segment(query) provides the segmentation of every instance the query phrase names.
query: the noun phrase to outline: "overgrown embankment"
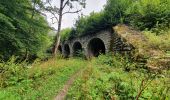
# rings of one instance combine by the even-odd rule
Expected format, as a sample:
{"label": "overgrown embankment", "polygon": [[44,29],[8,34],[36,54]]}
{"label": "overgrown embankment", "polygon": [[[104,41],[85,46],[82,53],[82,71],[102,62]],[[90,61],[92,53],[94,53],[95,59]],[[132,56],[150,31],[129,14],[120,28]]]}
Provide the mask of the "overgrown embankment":
{"label": "overgrown embankment", "polygon": [[125,44],[132,45],[135,49],[133,53],[133,59],[139,61],[142,59],[144,60],[148,60],[146,61],[147,67],[148,67],[152,69],[157,69],[170,68],[170,56],[168,56],[168,52],[166,52],[170,50],[170,38],[167,37],[170,37],[170,33],[168,29],[168,31],[164,31],[164,34],[162,34],[156,35],[156,33],[149,31],[137,31],[133,29],[133,28],[126,25],[122,25],[120,24],[114,27],[113,28],[115,32],[121,39]]}

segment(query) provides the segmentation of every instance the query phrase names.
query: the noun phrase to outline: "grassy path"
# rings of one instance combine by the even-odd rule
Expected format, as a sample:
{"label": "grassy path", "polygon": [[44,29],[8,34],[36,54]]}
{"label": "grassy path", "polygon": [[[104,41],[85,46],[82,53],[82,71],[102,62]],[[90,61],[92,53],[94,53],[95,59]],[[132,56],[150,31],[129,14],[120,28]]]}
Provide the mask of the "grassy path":
{"label": "grassy path", "polygon": [[70,78],[66,83],[63,88],[58,94],[55,98],[54,100],[64,100],[65,96],[66,96],[69,89],[75,80],[77,76],[78,77],[80,75],[83,70],[84,69],[80,69],[80,70],[70,77]]}

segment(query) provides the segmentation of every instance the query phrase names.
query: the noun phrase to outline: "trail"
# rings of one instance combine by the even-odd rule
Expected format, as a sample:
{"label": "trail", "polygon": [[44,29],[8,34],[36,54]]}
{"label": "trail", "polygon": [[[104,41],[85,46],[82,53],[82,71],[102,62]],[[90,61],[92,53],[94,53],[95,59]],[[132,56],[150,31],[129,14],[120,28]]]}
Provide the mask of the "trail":
{"label": "trail", "polygon": [[84,69],[80,69],[80,70],[70,77],[70,78],[65,84],[62,90],[60,91],[59,92],[55,98],[53,99],[56,100],[64,100],[65,96],[66,96],[69,89],[75,80],[78,75],[80,75],[80,74],[83,70]]}

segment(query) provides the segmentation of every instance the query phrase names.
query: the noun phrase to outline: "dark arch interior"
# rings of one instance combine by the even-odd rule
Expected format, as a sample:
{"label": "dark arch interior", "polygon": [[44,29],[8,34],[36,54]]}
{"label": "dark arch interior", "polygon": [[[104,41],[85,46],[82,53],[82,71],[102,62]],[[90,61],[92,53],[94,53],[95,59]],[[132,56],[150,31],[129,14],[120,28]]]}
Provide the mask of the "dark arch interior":
{"label": "dark arch interior", "polygon": [[88,45],[88,54],[89,52],[90,56],[93,56],[98,57],[100,53],[101,54],[105,54],[105,47],[104,43],[101,39],[97,38],[95,38],[91,40]]}
{"label": "dark arch interior", "polygon": [[65,44],[64,47],[64,55],[65,57],[69,57],[70,53],[70,49],[68,44]]}
{"label": "dark arch interior", "polygon": [[73,55],[75,56],[79,56],[80,54],[81,51],[82,53],[82,46],[80,42],[75,42],[73,46]]}
{"label": "dark arch interior", "polygon": [[59,54],[60,53],[62,53],[62,48],[60,44],[58,47]]}

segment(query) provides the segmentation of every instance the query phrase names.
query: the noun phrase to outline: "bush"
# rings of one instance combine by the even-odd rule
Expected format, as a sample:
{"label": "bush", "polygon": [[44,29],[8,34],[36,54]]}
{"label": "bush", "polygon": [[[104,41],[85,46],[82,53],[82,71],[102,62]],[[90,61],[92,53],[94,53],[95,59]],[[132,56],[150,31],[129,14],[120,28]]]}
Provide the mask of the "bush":
{"label": "bush", "polygon": [[[111,56],[105,56],[105,58],[102,54],[99,58],[95,58],[90,62],[89,62],[87,66],[88,66],[82,73],[79,78],[75,81],[72,87],[69,91],[66,97],[66,99],[71,99],[73,98],[77,100],[81,99],[82,100],[90,100],[94,99],[101,100],[133,100],[138,98],[139,100],[148,99],[153,100],[158,99],[156,100],[161,100],[170,99],[169,90],[170,85],[168,84],[169,80],[168,70],[164,75],[164,73],[158,74],[151,73],[146,70],[139,70],[141,69],[126,71],[125,72],[124,68],[113,66],[109,63],[114,61],[111,59],[115,57]],[[121,63],[127,63],[122,61],[117,59],[116,61],[120,63]]]}
{"label": "bush", "polygon": [[118,54],[113,54],[109,53],[111,54],[101,55],[99,56],[97,60],[96,59],[97,64],[102,64],[110,66],[116,68],[121,68],[125,70],[125,71],[129,71],[136,68],[136,63],[131,61],[125,56],[124,58],[122,55]]}
{"label": "bush", "polygon": [[108,16],[109,20],[112,25],[115,25],[119,23],[128,23],[128,21],[126,19],[127,15],[126,14],[126,10],[132,5],[133,1],[134,0],[108,0],[106,5],[104,11]]}
{"label": "bush", "polygon": [[72,29],[68,28],[61,30],[60,35],[61,33],[61,41],[67,40],[71,37],[71,33]]}
{"label": "bush", "polygon": [[166,51],[170,50],[170,37],[169,39],[170,35],[170,31],[164,32],[163,34],[157,35],[156,33],[149,31],[145,31],[143,32],[147,39],[148,43],[147,47],[148,45],[150,48],[162,50]]}
{"label": "bush", "polygon": [[14,62],[16,61],[15,57],[12,57],[9,61],[2,63],[0,63],[0,72],[1,70],[0,75],[0,85],[1,83],[0,87],[6,87],[18,84],[18,83],[22,83],[22,82],[26,80],[24,79],[28,79],[28,71],[27,73],[28,69],[27,71],[28,68],[23,66],[25,66],[25,63],[21,63],[21,64]]}
{"label": "bush", "polygon": [[78,59],[67,59],[67,60],[55,58],[51,59],[50,59],[46,62],[40,63],[38,62],[31,65],[27,65],[25,62],[21,63],[17,63],[15,62],[16,58],[12,57],[8,62],[0,62],[0,99],[3,100],[20,100],[24,99],[28,100],[43,99],[53,99],[53,98],[60,90],[66,82],[71,76],[77,72],[86,65],[86,61]]}
{"label": "bush", "polygon": [[128,16],[129,20],[128,21],[131,25],[140,29],[143,30],[147,28],[148,29],[153,29],[157,28],[161,29],[162,27],[164,30],[164,27],[169,27],[170,19],[170,1],[168,0],[140,0],[133,2],[133,4],[127,9],[126,13],[129,17]]}
{"label": "bush", "polygon": [[92,12],[90,15],[91,16],[83,16],[79,18],[76,22],[75,27],[76,31],[76,35],[79,36],[91,34],[95,34],[97,32],[101,30],[106,29],[110,27],[111,27],[110,22],[108,20],[108,16],[107,18],[106,13],[103,12],[97,13]]}

